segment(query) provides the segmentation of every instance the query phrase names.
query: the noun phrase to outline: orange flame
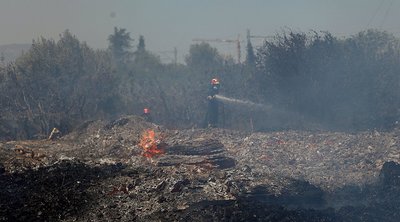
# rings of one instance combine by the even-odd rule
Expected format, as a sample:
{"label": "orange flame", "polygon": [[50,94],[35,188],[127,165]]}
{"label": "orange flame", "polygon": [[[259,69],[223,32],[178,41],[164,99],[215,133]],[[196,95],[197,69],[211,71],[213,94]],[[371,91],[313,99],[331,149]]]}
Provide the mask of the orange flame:
{"label": "orange flame", "polygon": [[160,139],[157,139],[156,136],[155,132],[152,130],[148,130],[144,132],[143,131],[142,137],[139,143],[139,146],[144,149],[143,157],[144,156],[150,158],[154,157],[156,155],[164,154],[165,152],[161,144],[161,143]]}

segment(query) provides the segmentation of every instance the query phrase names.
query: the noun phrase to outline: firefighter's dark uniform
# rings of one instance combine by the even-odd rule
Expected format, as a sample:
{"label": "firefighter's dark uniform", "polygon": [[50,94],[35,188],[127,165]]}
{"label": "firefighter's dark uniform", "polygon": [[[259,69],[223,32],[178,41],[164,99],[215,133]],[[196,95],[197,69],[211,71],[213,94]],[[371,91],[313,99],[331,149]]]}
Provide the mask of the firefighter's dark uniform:
{"label": "firefighter's dark uniform", "polygon": [[148,108],[144,108],[144,112],[143,112],[142,116],[145,120],[149,122],[153,122],[152,115],[151,117],[150,110]]}
{"label": "firefighter's dark uniform", "polygon": [[208,94],[207,98],[208,102],[208,108],[206,116],[206,127],[217,127],[218,125],[218,118],[219,106],[219,102],[216,97],[217,93],[218,94],[220,86],[219,84],[211,84]]}

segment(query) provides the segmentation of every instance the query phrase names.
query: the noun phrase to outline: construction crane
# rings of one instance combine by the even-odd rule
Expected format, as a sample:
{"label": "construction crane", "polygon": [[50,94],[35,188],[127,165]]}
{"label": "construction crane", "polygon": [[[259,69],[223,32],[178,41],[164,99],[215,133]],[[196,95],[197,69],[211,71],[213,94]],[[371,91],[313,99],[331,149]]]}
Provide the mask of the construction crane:
{"label": "construction crane", "polygon": [[269,38],[274,38],[274,36],[266,36],[256,35],[252,35],[251,36],[250,31],[251,30],[247,29],[247,41],[250,42],[251,42],[250,39],[252,38],[263,39],[264,41]]}
{"label": "construction crane", "polygon": [[227,43],[232,43],[236,44],[237,52],[237,60],[240,65],[241,61],[241,53],[240,40],[240,36],[239,34],[237,39],[210,39],[196,38],[191,40],[193,41],[210,42]]}

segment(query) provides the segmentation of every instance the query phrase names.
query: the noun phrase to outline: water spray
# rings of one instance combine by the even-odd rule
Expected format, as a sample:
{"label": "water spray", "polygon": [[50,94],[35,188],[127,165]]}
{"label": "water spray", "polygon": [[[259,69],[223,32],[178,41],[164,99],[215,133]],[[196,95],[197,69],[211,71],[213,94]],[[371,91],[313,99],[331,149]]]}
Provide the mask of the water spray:
{"label": "water spray", "polygon": [[[274,106],[270,104],[265,104],[255,103],[251,101],[232,98],[227,97],[220,95],[215,95],[216,99],[222,102],[239,107],[246,107],[246,112],[252,112],[252,115],[250,119],[250,125],[253,132],[253,117],[259,119],[255,121],[259,121],[261,117],[262,122],[257,124],[265,127],[274,128],[280,128],[283,126],[304,126],[304,124],[308,124],[309,126],[313,127],[317,126],[314,120],[310,118],[306,118],[299,113],[279,107]],[[266,124],[266,119],[268,125],[264,125]]]}
{"label": "water spray", "polygon": [[[313,127],[317,126],[312,119],[306,118],[302,115],[296,112],[272,105],[273,104],[263,104],[257,103],[247,100],[238,99],[226,97],[221,95],[215,95],[216,99],[224,103],[225,104],[229,104],[249,114],[250,128],[252,133],[256,127],[257,130],[262,129],[277,129],[308,126]],[[256,126],[253,125],[256,124]]]}
{"label": "water spray", "polygon": [[219,100],[223,101],[227,103],[231,103],[232,104],[245,106],[254,108],[258,109],[267,110],[272,108],[272,106],[270,105],[261,104],[252,102],[248,100],[242,100],[238,99],[230,98],[220,95],[216,95],[215,97]]}

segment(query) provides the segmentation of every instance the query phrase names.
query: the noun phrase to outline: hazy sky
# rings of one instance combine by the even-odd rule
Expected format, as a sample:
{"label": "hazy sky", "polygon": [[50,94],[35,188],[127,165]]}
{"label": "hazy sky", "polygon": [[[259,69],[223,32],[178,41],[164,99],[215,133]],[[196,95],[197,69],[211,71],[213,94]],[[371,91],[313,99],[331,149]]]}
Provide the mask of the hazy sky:
{"label": "hazy sky", "polygon": [[[80,41],[86,41],[92,48],[107,48],[107,38],[113,31],[114,26],[127,29],[135,40],[132,44],[137,45],[139,35],[144,35],[147,49],[156,53],[172,51],[175,46],[178,51],[178,56],[180,60],[187,54],[193,38],[220,39],[236,39],[240,33],[241,40],[246,40],[246,29],[250,29],[252,35],[273,35],[285,28],[289,28],[293,30],[307,32],[311,30],[320,31],[329,31],[335,35],[344,36],[351,35],[368,28],[375,28],[388,31],[396,35],[400,34],[400,0],[0,0],[0,44],[23,43],[28,43],[41,36],[58,40],[58,35],[68,28]],[[228,43],[209,43],[222,51],[231,51],[235,56],[235,46]],[[173,54],[163,53],[163,57],[168,55],[172,58]],[[259,40],[254,39],[254,45],[258,44]]]}

